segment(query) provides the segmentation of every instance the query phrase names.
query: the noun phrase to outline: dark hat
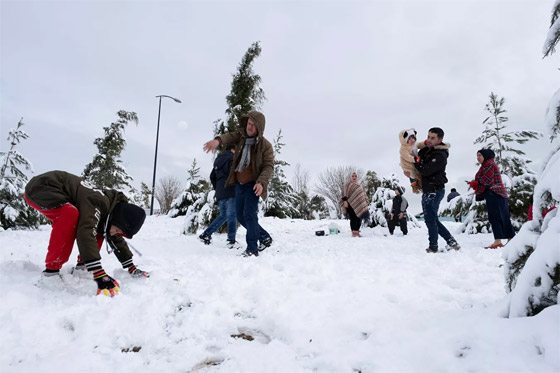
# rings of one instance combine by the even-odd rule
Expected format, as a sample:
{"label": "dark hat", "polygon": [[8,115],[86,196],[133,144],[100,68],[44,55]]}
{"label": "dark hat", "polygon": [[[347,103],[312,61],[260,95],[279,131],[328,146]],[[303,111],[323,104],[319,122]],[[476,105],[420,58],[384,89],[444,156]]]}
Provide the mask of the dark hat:
{"label": "dark hat", "polygon": [[226,152],[227,151],[234,149],[235,149],[236,146],[231,144],[229,146],[228,144],[225,148]]}
{"label": "dark hat", "polygon": [[405,188],[401,186],[398,186],[394,189],[398,191],[400,195],[403,195],[405,191]]}
{"label": "dark hat", "polygon": [[140,229],[145,221],[146,215],[145,211],[138,206],[125,202],[119,202],[112,211],[110,221],[110,225],[114,225],[121,229],[127,238],[132,238]]}
{"label": "dark hat", "polygon": [[489,159],[495,158],[495,154],[493,150],[489,149],[481,149],[477,151],[482,155],[485,161]]}

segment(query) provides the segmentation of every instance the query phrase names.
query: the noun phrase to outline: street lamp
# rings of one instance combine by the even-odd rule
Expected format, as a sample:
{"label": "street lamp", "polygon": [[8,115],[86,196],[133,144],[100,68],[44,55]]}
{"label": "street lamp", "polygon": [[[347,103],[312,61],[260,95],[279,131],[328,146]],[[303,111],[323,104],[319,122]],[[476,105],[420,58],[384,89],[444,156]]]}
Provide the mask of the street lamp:
{"label": "street lamp", "polygon": [[156,143],[155,150],[154,167],[153,174],[152,193],[151,200],[150,215],[153,215],[154,198],[155,192],[156,168],[157,164],[158,143],[159,137],[160,116],[161,110],[161,101],[163,97],[166,97],[171,99],[178,103],[182,102],[178,99],[170,96],[164,95],[154,96],[159,99],[159,103],[158,118],[157,126]]}

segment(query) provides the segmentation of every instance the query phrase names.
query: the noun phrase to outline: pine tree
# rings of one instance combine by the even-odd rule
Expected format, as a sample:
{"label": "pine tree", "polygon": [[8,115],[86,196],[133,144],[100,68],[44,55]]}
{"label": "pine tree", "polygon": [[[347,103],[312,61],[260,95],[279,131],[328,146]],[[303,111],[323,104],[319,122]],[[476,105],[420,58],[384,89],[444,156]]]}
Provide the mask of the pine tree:
{"label": "pine tree", "polygon": [[375,171],[367,171],[362,183],[363,188],[368,198],[371,200],[373,199],[373,196],[378,188],[380,187],[382,183],[379,179]]}
{"label": "pine tree", "polygon": [[132,188],[130,183],[133,179],[126,171],[122,164],[120,157],[126,145],[124,137],[124,131],[127,124],[132,121],[138,124],[138,118],[136,112],[129,112],[122,110],[117,113],[118,120],[107,127],[104,127],[105,137],[101,138],[97,138],[94,142],[98,149],[98,153],[94,156],[93,161],[86,166],[82,175],[89,183],[100,189],[114,189],[121,190],[125,187]]}
{"label": "pine tree", "polygon": [[200,173],[200,169],[197,165],[196,159],[194,159],[188,171],[186,187],[179,197],[173,202],[172,207],[168,214],[174,217],[186,215],[190,207],[203,197],[207,199],[206,195],[210,190],[210,183],[206,180],[201,178]]}
{"label": "pine tree", "polygon": [[264,216],[271,216],[281,218],[294,218],[299,217],[298,211],[295,207],[297,203],[298,198],[292,187],[286,180],[283,167],[290,165],[285,161],[279,159],[282,147],[285,145],[282,141],[282,132],[280,129],[277,135],[273,142],[274,154],[275,154],[274,165],[274,170],[268,186],[268,195],[267,200],[263,202]]}
{"label": "pine tree", "polygon": [[389,177],[384,177],[381,182],[381,184],[376,190],[371,199],[369,210],[371,218],[370,227],[374,227],[379,225],[383,227],[387,227],[387,221],[391,212],[392,204],[392,200],[396,195],[394,191],[400,184],[395,174],[393,174]]}
{"label": "pine tree", "polygon": [[503,181],[509,195],[510,213],[513,224],[518,228],[527,220],[527,212],[531,202],[534,185],[536,184],[536,173],[530,167],[531,161],[524,156],[524,152],[512,146],[514,143],[523,144],[532,139],[536,139],[542,136],[540,132],[526,130],[507,132],[506,129],[509,118],[504,115],[507,111],[504,107],[505,99],[491,93],[489,102],[484,109],[491,114],[483,122],[486,126],[482,134],[473,142],[483,144],[487,148],[492,149],[496,155],[495,160],[501,172]]}
{"label": "pine tree", "polygon": [[[503,253],[506,283],[506,288],[510,293],[508,299],[509,303],[506,316],[513,317],[533,316],[549,306],[558,305],[558,292],[560,288],[560,259],[558,255],[558,241],[560,222],[560,190],[558,186],[558,176],[560,172],[560,144],[556,143],[553,151],[549,157],[534,189],[533,198],[533,220],[524,224],[518,234],[504,249]],[[560,89],[553,96],[546,113],[546,119],[552,143],[560,133]],[[552,54],[560,36],[560,4],[557,0],[553,9],[551,25],[545,44],[544,57]],[[549,211],[554,205],[558,208]],[[549,212],[543,217],[545,211]]]}
{"label": "pine tree", "polygon": [[264,91],[260,86],[261,78],[258,74],[255,74],[252,67],[255,59],[260,56],[262,50],[259,42],[255,42],[249,48],[243,57],[237,71],[233,76],[233,80],[231,86],[231,92],[226,98],[228,108],[226,111],[227,119],[226,121],[228,133],[235,131],[238,124],[238,120],[242,115],[259,108],[266,98]]}
{"label": "pine tree", "polygon": [[259,57],[262,50],[259,42],[255,42],[249,48],[244,55],[233,77],[230,93],[226,97],[227,107],[226,112],[226,121],[218,118],[214,123],[214,128],[213,132],[215,136],[230,132],[235,132],[239,122],[239,118],[250,111],[259,109],[266,99],[264,91],[260,86],[261,82],[261,77],[253,71],[253,64],[256,58]]}
{"label": "pine tree", "polygon": [[151,193],[152,195],[151,189],[146,183],[142,182],[141,181],[140,199],[138,205],[146,209],[150,209],[150,203]]}
{"label": "pine tree", "polygon": [[26,203],[23,197],[25,186],[28,180],[24,170],[33,172],[31,163],[18,151],[14,148],[22,141],[30,137],[22,128],[24,124],[22,118],[18,123],[16,128],[9,131],[8,140],[10,144],[10,149],[6,152],[0,152],[0,225],[3,229],[16,228],[37,228],[40,223],[44,221],[37,212]]}

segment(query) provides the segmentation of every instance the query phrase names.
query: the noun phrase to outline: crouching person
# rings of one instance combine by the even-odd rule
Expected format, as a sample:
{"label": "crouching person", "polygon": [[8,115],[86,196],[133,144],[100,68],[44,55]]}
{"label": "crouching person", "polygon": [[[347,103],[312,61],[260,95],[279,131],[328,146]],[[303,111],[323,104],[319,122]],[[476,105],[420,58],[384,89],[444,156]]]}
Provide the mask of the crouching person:
{"label": "crouching person", "polygon": [[97,293],[113,296],[120,291],[118,282],[105,273],[101,265],[100,249],[105,239],[125,269],[133,276],[149,277],[148,273],[139,269],[134,265],[131,252],[123,237],[132,238],[143,225],[146,215],[143,209],[127,202],[127,198],[122,193],[115,190],[100,190],[91,188],[78,176],[62,171],[50,171],[32,178],[26,186],[24,196],[28,204],[45,216],[53,223],[45,262],[46,268],[43,272],[43,276],[57,276],[62,266],[69,260],[74,242],[77,241],[79,255],[76,267],[86,269],[91,272],[98,287]]}

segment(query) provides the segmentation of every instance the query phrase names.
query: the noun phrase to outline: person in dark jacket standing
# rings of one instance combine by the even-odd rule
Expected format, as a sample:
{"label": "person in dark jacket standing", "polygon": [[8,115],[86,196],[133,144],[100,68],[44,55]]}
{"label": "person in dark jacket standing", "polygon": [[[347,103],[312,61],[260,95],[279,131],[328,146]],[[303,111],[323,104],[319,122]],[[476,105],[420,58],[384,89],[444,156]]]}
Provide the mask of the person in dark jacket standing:
{"label": "person in dark jacket standing", "polygon": [[98,287],[97,294],[102,293],[107,296],[113,296],[120,291],[118,282],[106,274],[101,265],[100,249],[105,238],[123,266],[132,276],[149,277],[148,273],[139,269],[134,265],[131,252],[123,237],[132,238],[143,225],[146,215],[143,209],[128,202],[124,194],[115,190],[101,190],[90,187],[78,176],[62,171],[50,171],[32,178],[26,186],[24,196],[27,203],[53,222],[43,274],[46,277],[60,275],[61,266],[68,261],[75,240],[77,242],[79,253],[77,269],[86,269],[92,273]]}
{"label": "person in dark jacket standing", "polygon": [[237,222],[235,200],[235,186],[230,186],[226,187],[225,183],[229,175],[233,160],[233,156],[235,149],[233,145],[229,145],[215,160],[213,169],[210,175],[211,182],[215,191],[215,198],[217,199],[220,213],[209,225],[207,228],[198,238],[208,246],[211,242],[211,235],[215,232],[227,221],[228,230],[227,245],[230,250],[237,247],[236,236]]}
{"label": "person in dark jacket standing", "polygon": [[429,237],[429,246],[425,251],[429,253],[438,253],[438,235],[442,237],[447,243],[448,249],[460,250],[460,246],[444,225],[438,220],[438,211],[440,203],[444,196],[445,192],[445,185],[448,181],[445,172],[450,145],[443,143],[444,131],[438,127],[429,128],[427,139],[425,141],[426,147],[420,150],[415,160],[415,167],[422,176],[422,206],[426,225],[428,229]]}
{"label": "person in dark jacket standing", "polygon": [[[257,111],[251,111],[240,118],[239,125],[237,131],[221,135],[203,145],[203,150],[207,152],[213,151],[220,145],[235,145],[235,153],[230,174],[226,182],[226,186],[235,185],[236,189],[236,202],[237,218],[241,225],[247,229],[247,248],[243,256],[258,256],[259,251],[271,245],[272,239],[268,233],[258,224],[258,205],[259,197],[266,200],[268,183],[272,175],[274,167],[274,151],[270,142],[264,137],[265,121],[265,116]],[[256,245],[260,241],[260,247]]]}
{"label": "person in dark jacket standing", "polygon": [[490,245],[485,247],[485,249],[495,249],[504,246],[501,241],[503,238],[509,240],[515,236],[515,232],[511,223],[509,210],[508,197],[507,192],[502,182],[500,172],[494,160],[495,154],[491,149],[480,149],[477,153],[477,162],[481,165],[473,181],[467,182],[471,188],[475,189],[475,194],[485,199],[488,216],[492,229],[494,237],[494,242]]}
{"label": "person in dark jacket standing", "polygon": [[407,213],[408,201],[402,195],[405,191],[404,187],[398,186],[395,190],[396,195],[393,199],[393,203],[390,216],[388,222],[388,226],[389,232],[392,236],[396,226],[399,225],[403,235],[407,235],[408,231],[407,226]]}

